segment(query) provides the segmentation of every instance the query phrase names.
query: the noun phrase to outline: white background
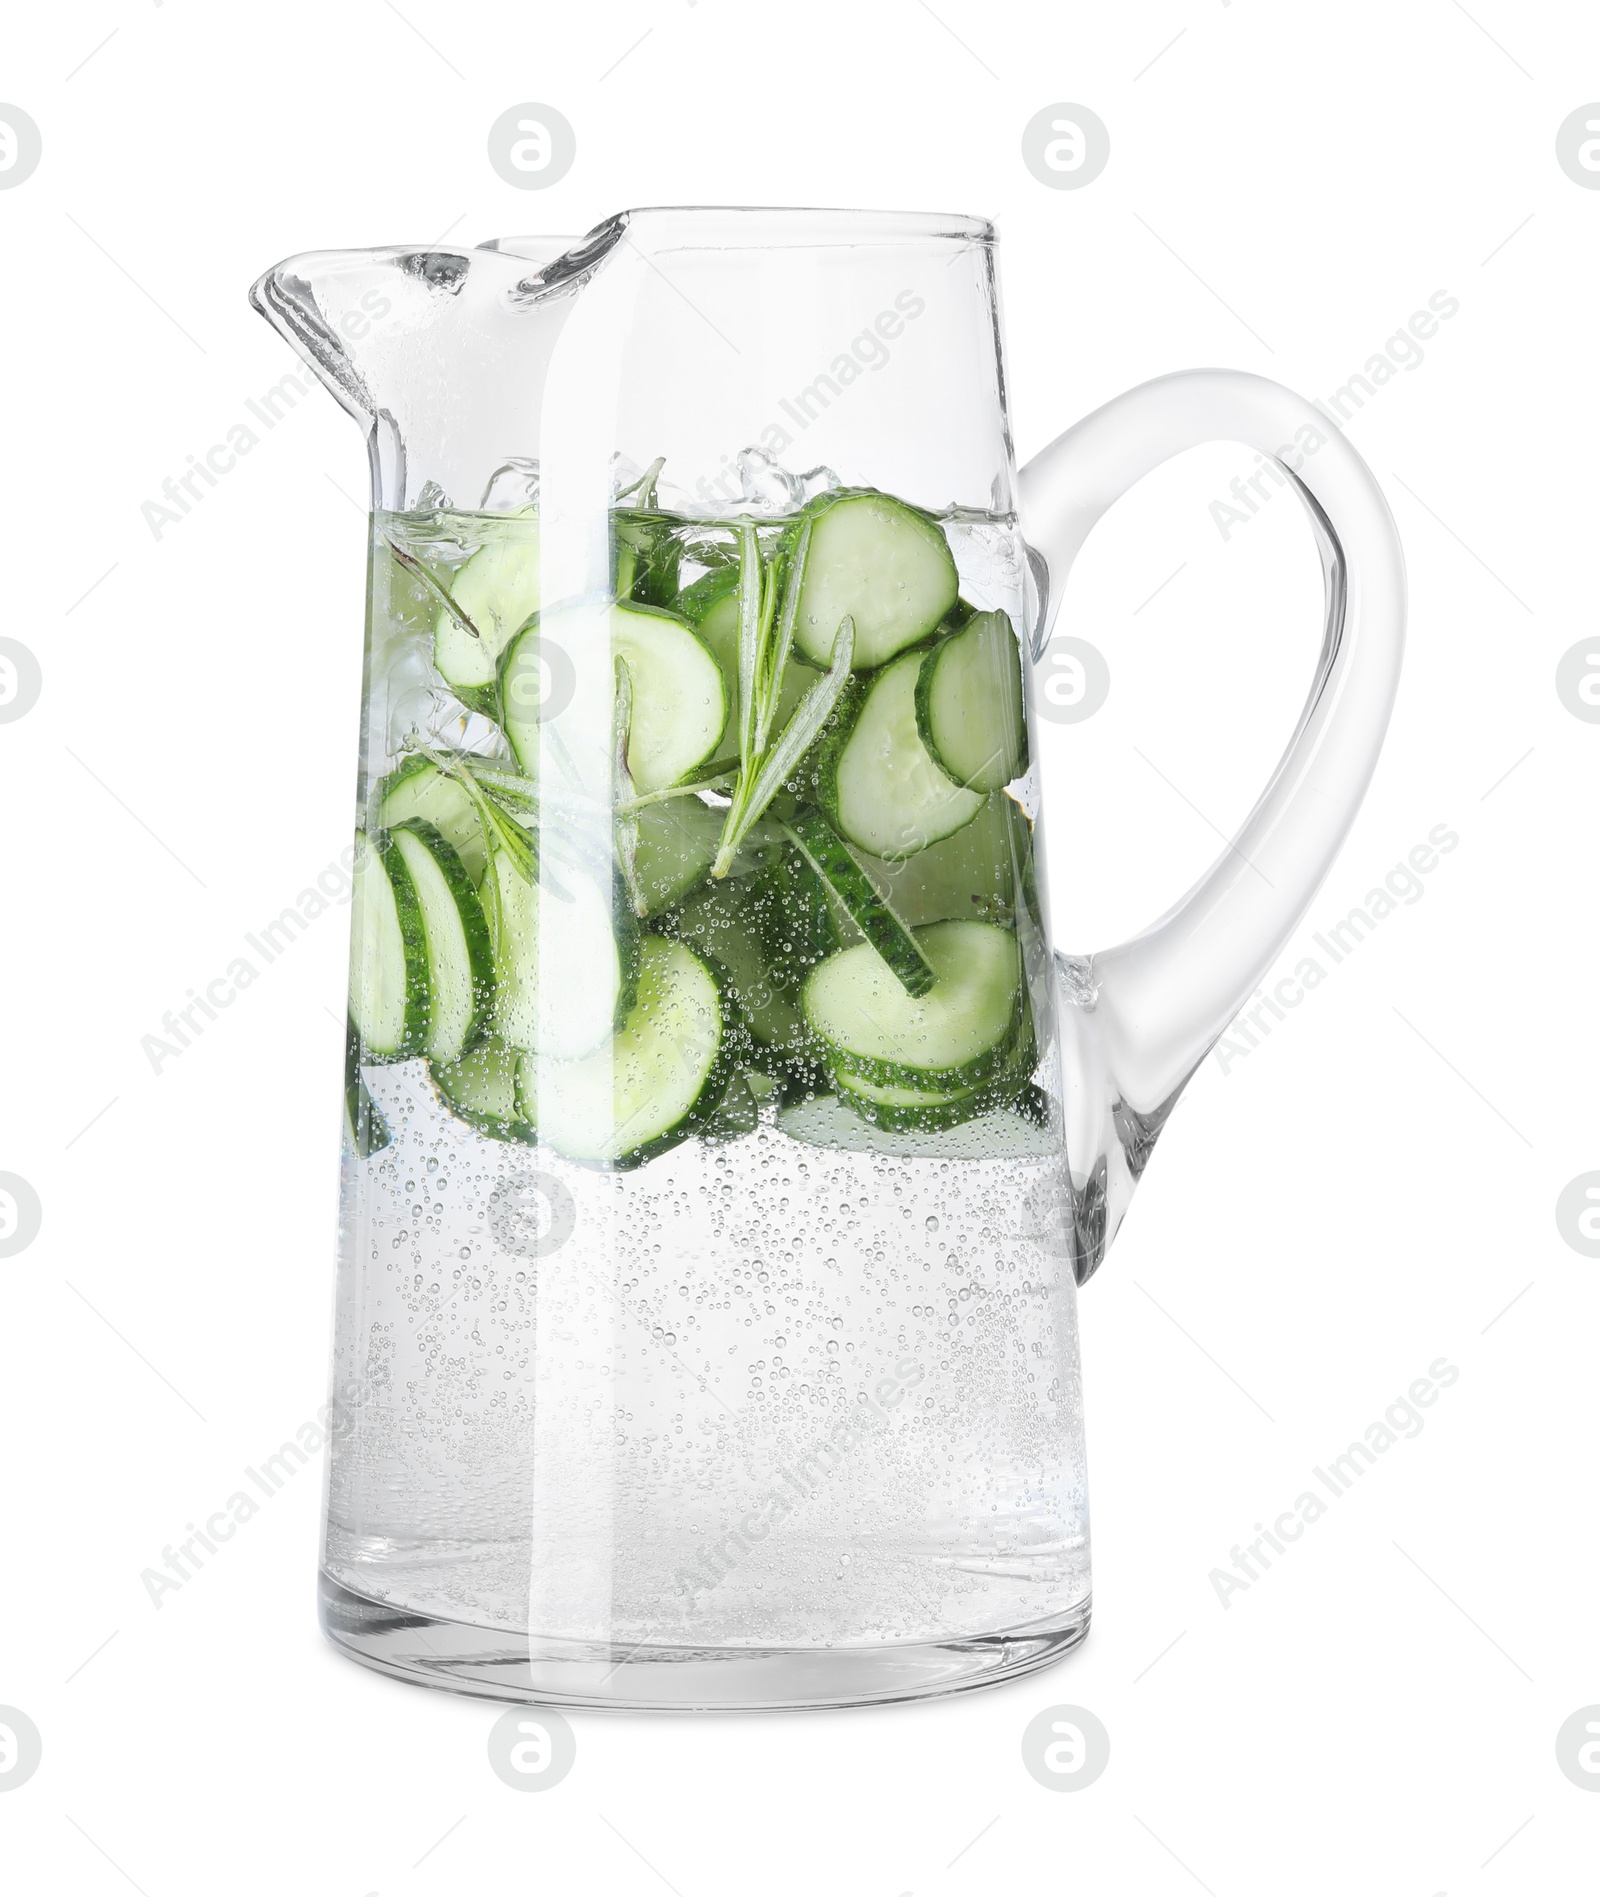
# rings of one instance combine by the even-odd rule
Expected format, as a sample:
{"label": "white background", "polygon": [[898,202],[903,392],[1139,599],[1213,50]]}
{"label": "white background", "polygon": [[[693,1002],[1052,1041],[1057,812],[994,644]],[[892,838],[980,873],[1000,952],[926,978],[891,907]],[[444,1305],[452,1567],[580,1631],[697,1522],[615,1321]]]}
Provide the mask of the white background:
{"label": "white background", "polygon": [[[42,1769],[0,1800],[0,1879],[20,1892],[416,1894],[493,1890],[968,1892],[995,1889],[1247,1893],[1592,1890],[1600,1804],[1557,1770],[1557,1726],[1600,1696],[1593,1469],[1599,1265],[1561,1240],[1556,1195],[1600,1160],[1595,1114],[1595,762],[1600,733],[1557,700],[1555,662],[1594,629],[1599,200],[1556,166],[1556,126],[1600,91],[1600,16],[1578,3],[1178,0],[1113,8],[825,0],[782,11],[709,0],[588,6],[353,0],[249,8],[105,1],[12,13],[0,90],[44,129],[40,170],[0,199],[5,627],[41,659],[43,698],[0,734],[7,867],[0,1165],[38,1190],[43,1232],[0,1266],[5,1561],[0,1566],[0,1697],[43,1731]],[[319,392],[158,542],[139,510],[292,365],[244,292],[280,256],[316,247],[583,229],[627,204],[743,201],[956,209],[998,219],[1017,443],[1023,457],[1122,387],[1183,365],[1235,365],[1325,397],[1442,289],[1461,309],[1349,426],[1392,500],[1412,577],[1408,663],[1384,761],[1342,858],[1283,957],[1286,969],[1439,823],[1461,844],[1291,1017],[1227,1072],[1208,1061],[1172,1120],[1110,1262],[1082,1300],[1098,1599],[1089,1642],[1060,1667],[1001,1691],[911,1709],[749,1720],[582,1717],[572,1775],[538,1797],[507,1789],[486,1763],[491,1706],[391,1684],[336,1657],[313,1620],[319,1489],[309,1470],[158,1612],[138,1577],[323,1402],[332,1265],[345,912],[323,919],[194,1047],[154,1076],[139,1043],[346,844],[359,684],[364,456],[357,430]],[[1082,556],[1062,623],[1106,652],[1114,689],[1099,716],[1042,733],[1057,936],[1086,952],[1136,929],[1198,875],[1253,800],[1295,718],[1319,640],[1319,586],[1308,528],[1287,496],[1224,541],[1206,508],[1252,457],[1223,447],[1176,462],[1114,511]],[[1425,1420],[1253,1587],[1222,1606],[1208,1577],[1441,1355],[1461,1371]],[[571,174],[544,193],[504,185],[484,156],[489,122],[527,99],[559,106],[578,133]],[[1057,100],[1088,104],[1111,128],[1110,166],[1084,190],[1047,190],[1021,163],[1022,125]],[[1063,1702],[1092,1708],[1112,1734],[1109,1770],[1069,1796],[1026,1775],[1018,1740],[1034,1713]]]}

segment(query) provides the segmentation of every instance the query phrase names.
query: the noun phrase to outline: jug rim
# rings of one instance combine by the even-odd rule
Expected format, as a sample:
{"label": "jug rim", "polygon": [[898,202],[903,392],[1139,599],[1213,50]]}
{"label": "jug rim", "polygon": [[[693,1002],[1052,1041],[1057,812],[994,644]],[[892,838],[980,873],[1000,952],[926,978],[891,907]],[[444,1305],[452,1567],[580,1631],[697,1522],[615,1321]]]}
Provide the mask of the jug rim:
{"label": "jug rim", "polygon": [[[442,240],[347,246],[319,246],[281,260],[262,280],[302,262],[459,253],[464,250],[503,255],[512,261],[547,263],[575,255],[587,257],[601,240],[644,218],[683,220],[684,247],[718,247],[719,237],[730,246],[820,248],[939,242],[992,245],[998,236],[993,220],[975,214],[817,206],[697,205],[642,205],[614,212],[582,233],[504,233],[461,245]],[[673,248],[670,229],[662,248]]]}
{"label": "jug rim", "polygon": [[586,235],[590,236],[612,224],[640,218],[680,218],[697,222],[727,219],[770,231],[769,242],[800,239],[809,244],[923,242],[940,239],[992,243],[997,235],[993,221],[986,217],[963,213],[844,206],[716,204],[678,205],[633,205],[605,219]]}

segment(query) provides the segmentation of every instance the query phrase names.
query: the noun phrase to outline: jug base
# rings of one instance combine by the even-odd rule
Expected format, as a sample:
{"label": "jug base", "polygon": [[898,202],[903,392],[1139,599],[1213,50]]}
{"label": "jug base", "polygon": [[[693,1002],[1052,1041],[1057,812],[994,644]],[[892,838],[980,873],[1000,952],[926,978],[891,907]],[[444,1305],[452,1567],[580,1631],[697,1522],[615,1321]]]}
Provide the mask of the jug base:
{"label": "jug base", "polygon": [[768,1712],[883,1704],[983,1689],[1039,1670],[1062,1657],[1088,1634],[1091,1604],[1088,1598],[1068,1613],[1022,1627],[943,1640],[825,1648],[645,1646],[631,1648],[524,1636],[416,1612],[361,1596],[323,1572],[319,1577],[321,1623],[328,1638],[345,1655],[374,1670],[423,1686],[489,1699],[600,1711]]}

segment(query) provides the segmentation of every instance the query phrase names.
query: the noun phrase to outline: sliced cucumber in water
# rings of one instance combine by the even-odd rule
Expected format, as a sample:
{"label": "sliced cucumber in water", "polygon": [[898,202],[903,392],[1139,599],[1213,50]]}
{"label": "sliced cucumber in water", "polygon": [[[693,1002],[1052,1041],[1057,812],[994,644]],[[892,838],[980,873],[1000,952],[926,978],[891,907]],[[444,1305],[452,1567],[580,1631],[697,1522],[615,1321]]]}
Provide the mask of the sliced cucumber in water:
{"label": "sliced cucumber in water", "polygon": [[720,972],[735,1012],[751,1038],[747,1053],[752,1065],[780,1076],[792,1068],[814,1075],[814,1044],[800,1012],[799,997],[805,974],[820,956],[805,957],[809,932],[786,903],[777,870],[750,884],[719,882],[672,917],[672,934],[690,945]]}
{"label": "sliced cucumber in water", "polygon": [[390,830],[413,818],[433,824],[456,851],[474,884],[481,882],[487,860],[482,828],[470,797],[458,779],[443,772],[429,759],[419,755],[410,759],[384,781],[379,790],[376,802],[378,825]]}
{"label": "sliced cucumber in water", "polygon": [[820,876],[797,847],[781,851],[760,886],[760,915],[770,952],[804,976],[845,943],[838,907]]}
{"label": "sliced cucumber in water", "polygon": [[636,873],[651,915],[675,906],[707,879],[722,832],[726,811],[706,805],[695,796],[680,796],[645,806],[637,813]]}
{"label": "sliced cucumber in water", "polygon": [[848,614],[855,622],[854,670],[874,669],[931,634],[957,600],[958,580],[954,559],[938,525],[886,494],[860,490],[826,498],[811,513],[812,527],[795,628],[797,650],[816,666],[827,667],[840,620]]}
{"label": "sliced cucumber in water", "polygon": [[1028,760],[1019,647],[1006,613],[996,611],[976,614],[958,631],[939,641],[922,660],[914,692],[918,731],[930,756],[955,784],[982,793],[994,792],[1023,774]]}
{"label": "sliced cucumber in water", "polygon": [[516,1080],[519,1052],[500,1040],[486,1039],[458,1062],[433,1066],[434,1084],[454,1116],[489,1137],[500,1140],[532,1141],[534,1135],[520,1120],[516,1097]]}
{"label": "sliced cucumber in water", "polygon": [[349,1002],[349,1015],[360,1039],[364,1059],[376,1062],[406,1060],[423,1051],[429,1033],[429,992],[427,950],[420,902],[408,865],[385,833],[374,836],[358,831],[355,838]]}
{"label": "sliced cucumber in water", "polygon": [[975,1088],[944,1092],[886,1086],[854,1076],[838,1076],[838,1099],[873,1125],[889,1130],[934,1130],[959,1124],[983,1110],[984,1090]]}
{"label": "sliced cucumber in water", "polygon": [[[723,740],[735,749],[738,690],[740,611],[737,589],[737,569],[724,569],[707,576],[704,581],[680,596],[680,607],[691,620],[722,670],[729,709],[729,727]],[[792,658],[786,660],[774,725],[781,730],[816,679],[815,669]]]}
{"label": "sliced cucumber in water", "polygon": [[739,579],[739,564],[736,562],[712,568],[680,592],[671,603],[671,609],[694,625],[716,650],[712,640],[706,635],[705,626],[712,609],[736,593]]}
{"label": "sliced cucumber in water", "polygon": [[876,1126],[894,1130],[930,1130],[953,1127],[986,1112],[1012,1107],[1029,1089],[1030,1078],[1037,1063],[1037,1051],[1030,1025],[1024,1023],[1016,1033],[1002,1065],[992,1078],[979,1085],[950,1090],[888,1085],[842,1070],[835,1075],[839,1099]]}
{"label": "sliced cucumber in water", "polygon": [[[376,788],[358,858],[351,1010],[361,1032],[349,1109],[358,1151],[382,1135],[358,1064],[428,1054],[439,1108],[494,1140],[525,1141],[610,1170],[637,1165],[688,1137],[739,1140],[772,1115],[797,1137],[864,1151],[964,1156],[1034,1150],[1034,1045],[1027,991],[1039,943],[1029,821],[1002,789],[1026,768],[1020,654],[1008,619],[965,604],[940,522],[885,493],[836,490],[782,521],[692,521],[658,505],[656,464],[611,510],[615,594],[541,612],[537,516],[476,516],[451,536],[431,516],[416,559],[397,556],[417,588],[408,631],[433,632],[438,668],[462,701],[500,721],[516,759],[414,757]],[[845,619],[852,677],[834,676],[786,746],[780,737],[832,658]],[[742,638],[758,685],[743,725],[737,715]],[[477,550],[445,584],[437,557],[470,535]],[[741,613],[741,581],[759,585],[759,611]]]}
{"label": "sliced cucumber in water", "polygon": [[494,963],[488,927],[478,893],[459,856],[436,827],[420,819],[410,819],[390,832],[390,864],[397,857],[409,874],[421,918],[426,967],[428,1027],[422,1050],[434,1061],[452,1063],[476,1042],[486,1027],[495,997]]}
{"label": "sliced cucumber in water", "polygon": [[647,604],[670,606],[679,589],[680,540],[676,529],[679,524],[673,517],[649,511],[617,508],[613,513],[614,590],[619,598],[632,598]]}
{"label": "sliced cucumber in water", "polygon": [[713,1115],[732,1077],[718,985],[710,967],[684,943],[652,935],[643,941],[636,1002],[619,1032],[585,1059],[569,1062],[524,1058],[518,1068],[517,1098],[521,1116],[557,1153],[587,1164],[618,1169],[638,1164],[682,1141]]}
{"label": "sliced cucumber in water", "polygon": [[[499,676],[503,726],[524,772],[537,777],[545,730],[558,739],[570,727],[579,777],[597,783],[609,772],[611,712],[616,686],[612,659],[627,661],[633,708],[626,755],[635,790],[642,795],[678,784],[712,756],[728,720],[729,706],[721,668],[693,628],[675,614],[636,604],[615,603],[607,607],[574,606],[557,609],[516,635],[506,648]],[[597,662],[594,647],[609,638],[609,658]]]}
{"label": "sliced cucumber in water", "polygon": [[816,779],[818,796],[841,834],[857,847],[888,861],[911,856],[961,829],[976,816],[985,801],[979,793],[955,784],[930,756],[918,730],[915,693],[923,657],[912,651],[893,661],[869,681],[853,680],[820,747]]}
{"label": "sliced cucumber in water", "polygon": [[346,1036],[345,1097],[346,1123],[356,1155],[364,1159],[387,1147],[392,1142],[392,1134],[385,1117],[372,1096],[361,1073],[361,1046],[359,1034],[353,1023],[348,1023]]}
{"label": "sliced cucumber in water", "polygon": [[512,637],[540,607],[540,546],[538,518],[530,512],[499,524],[495,537],[473,554],[457,572],[446,590],[473,630],[445,606],[440,609],[434,636],[434,663],[440,675],[462,700],[478,709],[490,709],[501,654]]}
{"label": "sliced cucumber in water", "polygon": [[496,1001],[493,1028],[497,1037],[516,1049],[558,1061],[582,1057],[606,1042],[630,1003],[635,969],[636,931],[619,904],[609,879],[563,864],[547,869],[533,881],[504,852],[496,851],[484,887],[493,918]]}
{"label": "sliced cucumber in water", "polygon": [[747,1077],[741,1073],[736,1073],[714,1112],[699,1128],[699,1136],[704,1140],[716,1143],[729,1142],[755,1130],[759,1122],[759,1107]]}
{"label": "sliced cucumber in water", "polygon": [[875,887],[821,811],[806,809],[797,812],[788,829],[814,871],[821,877],[850,918],[912,996],[923,994],[933,985],[934,972],[912,934]]}
{"label": "sliced cucumber in water", "polygon": [[1004,792],[990,793],[971,823],[927,849],[895,862],[864,854],[861,865],[899,917],[912,929],[942,920],[1010,921],[1025,896],[1032,865],[1032,830],[1024,811]]}
{"label": "sliced cucumber in water", "polygon": [[832,1068],[884,1086],[955,1092],[989,1081],[1003,1066],[1022,1018],[1022,966],[1016,937],[1006,928],[981,922],[943,922],[916,930],[914,938],[936,975],[933,985],[920,998],[909,995],[874,949],[865,943],[835,953],[808,977],[803,993],[803,1010],[808,1024],[826,1047]]}

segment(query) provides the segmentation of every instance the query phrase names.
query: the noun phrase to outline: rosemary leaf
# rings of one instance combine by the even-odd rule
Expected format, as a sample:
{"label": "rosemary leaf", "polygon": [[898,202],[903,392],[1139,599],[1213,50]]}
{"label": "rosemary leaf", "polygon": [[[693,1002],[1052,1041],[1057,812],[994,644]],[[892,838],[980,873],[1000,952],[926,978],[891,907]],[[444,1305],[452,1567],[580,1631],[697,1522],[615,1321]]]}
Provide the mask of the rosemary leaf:
{"label": "rosemary leaf", "polygon": [[654,460],[637,481],[618,491],[614,497],[614,503],[621,501],[638,492],[640,509],[653,508],[656,504],[656,486],[666,458],[662,455]]}
{"label": "rosemary leaf", "polygon": [[715,767],[703,767],[684,782],[647,793],[636,795],[617,808],[635,811],[662,802],[695,794],[704,789],[724,789],[736,779],[738,764],[736,757],[716,761]]}
{"label": "rosemary leaf", "polygon": [[742,524],[739,530],[740,544],[738,678],[739,747],[742,766],[747,773],[754,770],[756,748],[755,733],[760,691],[765,575],[754,525]]}
{"label": "rosemary leaf", "polygon": [[538,850],[532,835],[496,798],[481,788],[470,769],[464,767],[458,758],[447,753],[429,752],[428,756],[443,773],[459,783],[472,804],[479,823],[487,854],[491,857],[497,852],[507,855],[514,868],[526,880],[532,883],[538,872]]}
{"label": "rosemary leaf", "polygon": [[438,599],[444,608],[461,628],[472,638],[481,642],[482,636],[470,618],[456,603],[444,586],[420,561],[400,547],[393,537],[385,535],[385,539],[394,557],[403,569],[421,581]]}
{"label": "rosemary leaf", "polygon": [[756,735],[756,749],[764,752],[781,696],[784,673],[792,649],[794,628],[812,530],[812,520],[808,517],[802,524],[789,558],[781,612],[778,619],[776,639],[769,647]]}
{"label": "rosemary leaf", "polygon": [[850,675],[854,649],[854,622],[848,614],[841,621],[835,637],[828,672],[812,686],[796,708],[772,750],[752,775],[743,772],[734,801],[730,806],[711,873],[716,878],[725,878],[742,840],[804,756],[832,712]]}

